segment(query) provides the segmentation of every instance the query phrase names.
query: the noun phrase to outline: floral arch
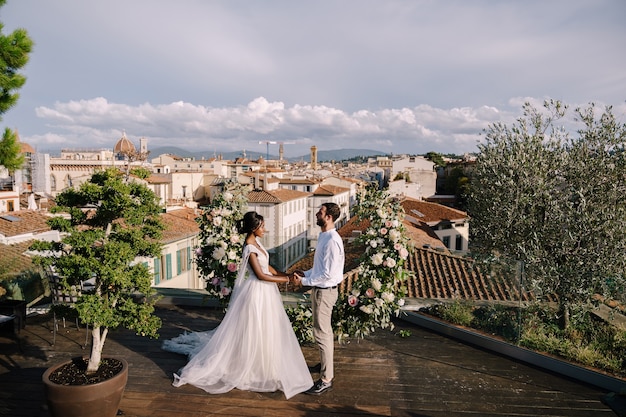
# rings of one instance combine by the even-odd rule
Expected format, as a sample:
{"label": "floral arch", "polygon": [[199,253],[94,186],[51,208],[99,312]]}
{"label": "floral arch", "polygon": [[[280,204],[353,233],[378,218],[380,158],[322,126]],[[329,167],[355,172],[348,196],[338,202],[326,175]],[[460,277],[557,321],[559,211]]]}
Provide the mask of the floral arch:
{"label": "floral arch", "polygon": [[[335,333],[340,342],[351,337],[361,338],[380,328],[393,328],[392,318],[399,315],[406,295],[406,280],[408,276],[406,263],[409,252],[409,243],[403,221],[404,213],[399,201],[373,186],[368,186],[361,191],[354,215],[365,231],[352,244],[359,246],[361,254],[355,277],[347,286],[348,290],[340,294],[332,316]],[[223,306],[227,306],[241,260],[243,237],[237,231],[236,223],[247,210],[246,196],[248,187],[228,182],[223,193],[219,194],[205,210],[199,220],[201,246],[196,249],[196,263],[199,271],[206,281],[206,288],[210,296],[218,298]],[[312,341],[312,315],[307,295],[303,295],[302,301],[295,306],[285,308],[300,342]]]}

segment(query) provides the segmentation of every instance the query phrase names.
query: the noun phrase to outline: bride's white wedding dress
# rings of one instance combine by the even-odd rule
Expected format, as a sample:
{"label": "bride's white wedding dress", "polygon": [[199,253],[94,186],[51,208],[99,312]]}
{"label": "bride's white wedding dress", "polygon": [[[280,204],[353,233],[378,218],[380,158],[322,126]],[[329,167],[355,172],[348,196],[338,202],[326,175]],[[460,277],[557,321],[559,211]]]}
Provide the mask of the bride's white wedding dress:
{"label": "bride's white wedding dress", "polygon": [[174,377],[173,386],[190,384],[214,394],[227,392],[234,388],[258,392],[283,391],[287,399],[310,388],[314,383],[286,312],[276,283],[259,280],[248,263],[249,253],[256,253],[263,272],[269,274],[267,252],[247,244],[243,249],[242,262],[226,314],[218,327],[210,331],[184,334],[163,343],[163,350],[189,355],[190,361]]}

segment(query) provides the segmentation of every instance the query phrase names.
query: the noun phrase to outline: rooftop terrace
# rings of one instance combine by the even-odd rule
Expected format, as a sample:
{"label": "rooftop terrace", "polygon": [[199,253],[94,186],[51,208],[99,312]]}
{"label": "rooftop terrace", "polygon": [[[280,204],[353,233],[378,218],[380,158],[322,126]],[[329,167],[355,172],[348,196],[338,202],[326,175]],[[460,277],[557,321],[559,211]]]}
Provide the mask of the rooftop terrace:
{"label": "rooftop terrace", "polygon": [[[608,392],[450,338],[403,320],[397,320],[395,331],[379,331],[366,339],[336,346],[336,374],[334,390],[319,397],[300,394],[287,401],[281,392],[258,393],[235,390],[222,395],[210,395],[192,386],[174,388],[171,384],[173,374],[186,363],[186,357],[160,350],[161,340],[173,337],[184,331],[206,330],[217,326],[222,316],[221,309],[186,305],[160,304],[156,311],[163,321],[160,340],[142,338],[126,330],[111,332],[105,347],[105,354],[125,356],[130,366],[129,380],[120,408],[120,415],[161,417],[234,416],[390,416],[398,417],[491,416],[619,416],[605,402]],[[81,346],[84,341],[84,329],[77,331],[75,326],[70,324],[59,332],[56,344],[52,347],[51,318],[46,314],[28,316],[25,329],[16,335],[4,328],[0,333],[0,415],[20,417],[48,417],[40,379],[46,367],[86,353]],[[313,346],[302,346],[305,356],[310,364],[318,362],[317,349]],[[399,330],[411,331],[409,337],[398,337]]]}

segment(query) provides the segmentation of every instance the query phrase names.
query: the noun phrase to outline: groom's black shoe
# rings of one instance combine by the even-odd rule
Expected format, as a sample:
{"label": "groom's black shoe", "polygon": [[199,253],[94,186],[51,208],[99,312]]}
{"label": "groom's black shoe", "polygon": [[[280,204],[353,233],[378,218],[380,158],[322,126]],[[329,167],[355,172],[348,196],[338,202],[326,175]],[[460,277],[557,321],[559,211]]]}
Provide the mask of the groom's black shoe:
{"label": "groom's black shoe", "polygon": [[330,382],[325,382],[320,379],[308,390],[304,392],[307,394],[312,395],[319,395],[327,391],[333,390],[332,389],[332,381]]}
{"label": "groom's black shoe", "polygon": [[309,371],[312,373],[320,373],[321,371],[321,363],[317,363],[317,364],[312,366],[308,366]]}

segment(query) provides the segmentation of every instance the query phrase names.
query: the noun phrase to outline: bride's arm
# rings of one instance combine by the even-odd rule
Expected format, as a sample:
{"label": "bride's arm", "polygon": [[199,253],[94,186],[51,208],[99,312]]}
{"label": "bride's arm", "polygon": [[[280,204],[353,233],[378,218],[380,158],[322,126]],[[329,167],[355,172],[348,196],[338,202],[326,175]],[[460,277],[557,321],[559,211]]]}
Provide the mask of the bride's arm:
{"label": "bride's arm", "polygon": [[289,282],[289,276],[282,276],[266,274],[263,272],[256,253],[252,252],[249,257],[248,261],[253,271],[258,279],[271,282],[280,283],[284,283]]}
{"label": "bride's arm", "polygon": [[289,274],[277,270],[271,265],[269,265],[268,268],[271,274],[275,276],[289,277]]}

